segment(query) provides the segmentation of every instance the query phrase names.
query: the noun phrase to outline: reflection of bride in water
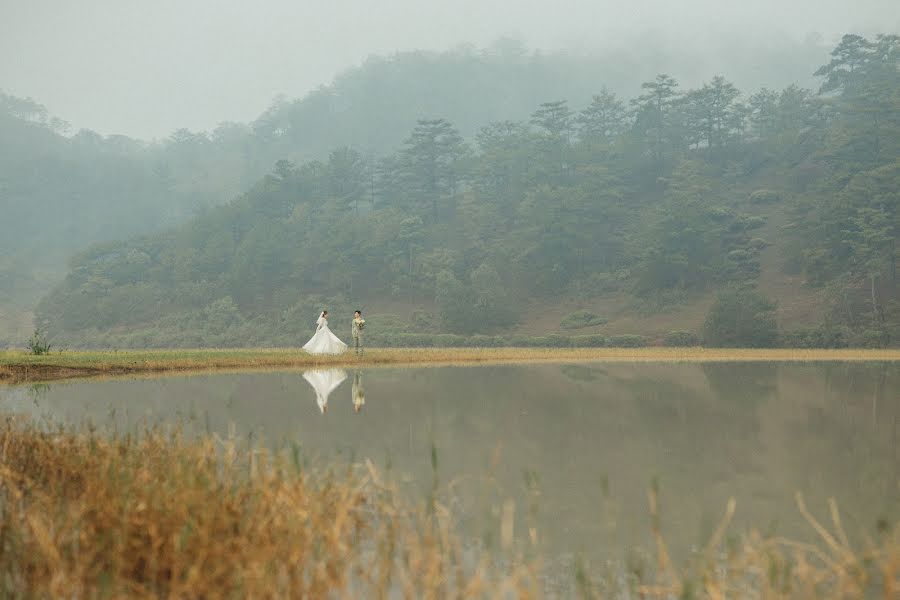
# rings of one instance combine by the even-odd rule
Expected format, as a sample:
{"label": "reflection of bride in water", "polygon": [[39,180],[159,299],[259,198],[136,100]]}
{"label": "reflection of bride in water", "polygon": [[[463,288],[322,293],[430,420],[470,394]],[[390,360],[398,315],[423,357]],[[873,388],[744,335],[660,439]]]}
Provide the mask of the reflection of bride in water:
{"label": "reflection of bride in water", "polygon": [[340,369],[336,369],[313,370],[307,371],[302,374],[303,378],[312,385],[316,393],[316,401],[322,413],[326,412],[327,408],[328,397],[347,377],[347,373]]}

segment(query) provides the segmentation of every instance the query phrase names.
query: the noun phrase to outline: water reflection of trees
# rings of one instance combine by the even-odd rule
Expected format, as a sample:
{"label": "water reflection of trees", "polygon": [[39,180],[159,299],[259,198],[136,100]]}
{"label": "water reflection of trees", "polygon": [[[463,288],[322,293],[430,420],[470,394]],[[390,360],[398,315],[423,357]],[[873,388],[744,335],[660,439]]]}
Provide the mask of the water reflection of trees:
{"label": "water reflection of trees", "polygon": [[745,405],[749,404],[755,407],[776,391],[777,385],[778,364],[765,362],[750,362],[746,363],[702,363],[701,367],[711,390],[718,400]]}
{"label": "water reflection of trees", "polygon": [[900,519],[900,445],[898,441],[898,425],[900,421],[900,399],[896,391],[900,386],[900,366],[889,363],[834,363],[820,366],[817,370],[822,374],[819,385],[811,384],[814,401],[806,402],[802,411],[788,423],[788,429],[793,441],[791,454],[784,456],[799,486],[821,497],[833,496],[862,510],[852,510],[849,518],[857,527],[871,532],[877,520],[883,518]]}

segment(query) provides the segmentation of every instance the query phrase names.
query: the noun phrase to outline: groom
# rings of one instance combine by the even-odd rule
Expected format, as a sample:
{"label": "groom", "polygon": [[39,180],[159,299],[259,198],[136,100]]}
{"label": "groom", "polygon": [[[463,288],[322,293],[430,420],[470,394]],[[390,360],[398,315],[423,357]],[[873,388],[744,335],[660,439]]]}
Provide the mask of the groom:
{"label": "groom", "polygon": [[363,329],[366,321],[362,318],[360,309],[354,312],[354,318],[351,323],[351,336],[353,341],[353,345],[357,356],[362,356],[363,350]]}

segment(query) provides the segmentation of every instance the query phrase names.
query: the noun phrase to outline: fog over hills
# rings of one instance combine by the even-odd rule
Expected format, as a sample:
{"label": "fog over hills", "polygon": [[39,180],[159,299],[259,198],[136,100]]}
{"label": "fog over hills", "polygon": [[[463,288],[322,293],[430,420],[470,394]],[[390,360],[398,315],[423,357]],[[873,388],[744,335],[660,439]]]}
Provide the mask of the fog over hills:
{"label": "fog over hills", "polygon": [[585,0],[488,0],[419,0],[302,2],[275,0],[258,3],[217,2],[213,0],[162,0],[139,4],[117,0],[87,0],[75,3],[46,0],[4,0],[0,5],[0,87],[15,95],[35,98],[77,128],[146,139],[167,137],[175,129],[210,130],[223,121],[250,122],[278,93],[297,98],[323,85],[349,66],[363,62],[368,56],[421,49],[440,51],[467,43],[482,48],[505,36],[518,39],[529,48],[547,52],[564,51],[585,56],[618,56],[627,62],[633,86],[659,72],[675,72],[686,85],[695,85],[715,74],[727,72],[741,88],[782,87],[810,74],[798,68],[797,49],[813,43],[830,49],[846,31],[865,35],[900,30],[900,16],[891,0],[860,0],[851,3],[834,0],[757,1],[689,0],[685,2]]}

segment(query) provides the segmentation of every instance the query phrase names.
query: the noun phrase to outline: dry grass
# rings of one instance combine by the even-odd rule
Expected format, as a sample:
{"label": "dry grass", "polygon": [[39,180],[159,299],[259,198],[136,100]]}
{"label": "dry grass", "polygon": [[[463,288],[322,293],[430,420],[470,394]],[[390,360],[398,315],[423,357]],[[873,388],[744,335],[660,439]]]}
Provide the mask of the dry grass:
{"label": "dry grass", "polygon": [[187,371],[345,366],[434,365],[459,364],[593,361],[610,362],[726,362],[749,361],[900,361],[900,349],[844,349],[838,350],[662,348],[570,348],[548,349],[524,348],[449,348],[369,349],[361,359],[350,353],[337,356],[313,356],[297,349],[214,349],[146,350],[93,352],[77,351],[34,356],[22,351],[0,351],[0,381],[18,382],[104,375],[120,375]]}
{"label": "dry grass", "polygon": [[399,593],[408,598],[489,597],[507,590],[520,597],[536,596],[534,571],[521,565],[501,570],[486,562],[463,566],[463,549],[452,531],[447,510],[437,501],[426,511],[406,506],[370,464],[322,471],[307,470],[296,452],[279,455],[240,447],[234,441],[209,438],[190,440],[176,432],[149,431],[139,437],[101,437],[90,431],[42,431],[7,420],[0,435],[0,588],[4,597],[218,598],[222,597],[267,598],[383,597]]}
{"label": "dry grass", "polygon": [[683,567],[679,568],[671,559],[661,532],[656,493],[651,489],[648,493],[652,532],[656,550],[655,564],[645,572],[638,569],[623,586],[621,578],[609,586],[609,581],[596,583],[581,576],[578,581],[581,598],[633,597],[648,598],[699,598],[717,600],[728,598],[801,599],[841,598],[848,599],[879,598],[890,600],[900,597],[900,523],[884,526],[877,540],[867,536],[862,548],[853,548],[843,527],[836,501],[829,499],[829,526],[825,525],[807,510],[802,494],[796,493],[797,510],[819,537],[818,545],[777,537],[764,537],[755,530],[741,539],[726,542],[726,533],[737,506],[735,499],[730,498],[721,522],[706,545]]}
{"label": "dry grass", "polygon": [[[454,520],[438,495],[414,508],[369,464],[320,470],[307,468],[296,448],[275,454],[213,437],[189,439],[177,432],[154,430],[135,436],[100,435],[90,430],[44,430],[7,418],[0,429],[0,587],[5,597],[192,597],[313,598],[336,597],[381,598],[385,597],[428,598],[539,597],[543,594],[538,563],[493,559],[488,553],[464,545],[455,533]],[[570,587],[579,597],[682,598],[897,598],[900,591],[900,525],[886,526],[878,539],[867,539],[862,548],[851,548],[833,502],[828,528],[811,515],[798,496],[798,509],[822,539],[818,546],[752,534],[735,543],[722,542],[735,507],[733,500],[709,544],[685,567],[677,568],[670,559],[660,529],[655,493],[650,493],[650,521],[657,549],[655,565],[600,581],[576,568]]]}

